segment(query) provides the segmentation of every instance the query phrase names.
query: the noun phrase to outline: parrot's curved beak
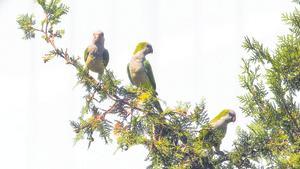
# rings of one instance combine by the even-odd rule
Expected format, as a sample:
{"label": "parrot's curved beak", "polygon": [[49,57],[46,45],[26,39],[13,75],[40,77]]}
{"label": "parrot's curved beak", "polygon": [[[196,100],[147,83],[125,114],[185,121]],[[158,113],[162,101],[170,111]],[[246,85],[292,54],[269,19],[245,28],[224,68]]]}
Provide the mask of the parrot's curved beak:
{"label": "parrot's curved beak", "polygon": [[149,48],[149,53],[153,53],[153,49],[151,45],[149,45],[148,50]]}
{"label": "parrot's curved beak", "polygon": [[236,120],[236,116],[232,116],[232,122],[235,122]]}

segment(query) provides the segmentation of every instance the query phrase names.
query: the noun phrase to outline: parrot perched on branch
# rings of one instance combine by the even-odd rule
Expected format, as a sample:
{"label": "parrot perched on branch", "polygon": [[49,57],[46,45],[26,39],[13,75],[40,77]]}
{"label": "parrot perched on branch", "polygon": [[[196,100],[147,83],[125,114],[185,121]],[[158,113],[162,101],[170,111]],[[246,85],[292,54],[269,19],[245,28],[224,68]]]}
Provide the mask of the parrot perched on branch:
{"label": "parrot perched on branch", "polygon": [[[149,90],[154,91],[154,96],[156,97],[157,96],[156,89],[156,85],[154,77],[151,66],[148,60],[145,58],[147,54],[152,53],[153,53],[153,49],[151,45],[149,43],[145,42],[141,42],[139,43],[138,43],[133,53],[133,55],[130,62],[127,66],[127,71],[130,82],[134,85],[138,87],[142,87]],[[155,100],[154,105],[158,112],[163,112],[159,102]]]}
{"label": "parrot perched on branch", "polygon": [[92,44],[87,47],[84,52],[85,69],[88,70],[98,73],[98,79],[100,80],[105,68],[108,64],[109,60],[109,55],[108,50],[104,48],[104,40],[105,42],[104,33],[101,31],[97,31],[93,33],[93,39]]}
{"label": "parrot perched on branch", "polygon": [[227,127],[228,123],[233,122],[235,122],[236,118],[236,114],[235,111],[229,109],[225,109],[222,111],[210,121],[208,127],[205,128],[200,131],[200,135],[199,136],[202,141],[206,144],[213,146],[217,152],[220,152],[220,147],[222,140],[225,136],[226,135]]}

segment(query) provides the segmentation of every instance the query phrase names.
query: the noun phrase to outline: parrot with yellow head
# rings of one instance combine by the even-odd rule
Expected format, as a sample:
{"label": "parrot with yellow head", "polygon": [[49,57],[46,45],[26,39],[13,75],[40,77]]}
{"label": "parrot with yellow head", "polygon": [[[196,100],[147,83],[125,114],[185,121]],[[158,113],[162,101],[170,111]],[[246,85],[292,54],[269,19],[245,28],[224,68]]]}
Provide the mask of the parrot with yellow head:
{"label": "parrot with yellow head", "polygon": [[236,120],[236,115],[235,111],[229,109],[225,109],[222,111],[209,122],[208,127],[206,127],[200,131],[200,135],[199,136],[202,141],[206,144],[211,146],[214,147],[217,152],[220,152],[220,146],[224,137],[225,137],[227,130],[227,125],[232,122],[235,122]]}
{"label": "parrot with yellow head", "polygon": [[[133,85],[138,87],[142,87],[146,89],[154,91],[155,98],[157,96],[156,89],[156,84],[151,66],[148,60],[146,60],[146,56],[151,53],[153,53],[153,50],[152,45],[146,42],[142,42],[138,43],[133,53],[131,60],[127,66],[127,71],[130,81]],[[155,100],[154,105],[158,112],[163,112],[159,102]]]}

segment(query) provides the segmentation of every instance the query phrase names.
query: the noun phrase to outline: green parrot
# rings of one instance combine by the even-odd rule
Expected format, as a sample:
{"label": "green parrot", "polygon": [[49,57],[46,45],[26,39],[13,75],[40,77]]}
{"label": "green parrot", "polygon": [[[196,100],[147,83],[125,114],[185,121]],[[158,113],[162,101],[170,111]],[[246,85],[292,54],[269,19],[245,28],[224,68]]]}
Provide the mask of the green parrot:
{"label": "green parrot", "polygon": [[[133,53],[131,60],[127,66],[127,72],[131,83],[136,86],[146,88],[146,89],[154,91],[155,98],[157,96],[156,89],[156,85],[154,77],[151,66],[148,60],[146,60],[146,55],[150,53],[153,53],[153,49],[151,45],[149,43],[145,42],[142,42],[138,43]],[[154,105],[158,112],[163,112],[159,102],[155,100]]]}
{"label": "green parrot", "polygon": [[213,146],[217,152],[220,152],[220,147],[222,140],[225,136],[226,135],[227,127],[228,123],[233,122],[235,122],[236,118],[236,115],[235,111],[229,109],[225,109],[222,111],[210,121],[208,127],[205,128],[200,131],[200,139],[206,144]]}
{"label": "green parrot", "polygon": [[93,33],[93,39],[92,44],[87,47],[84,52],[85,69],[88,70],[98,73],[98,79],[100,80],[105,68],[108,64],[109,60],[109,55],[108,50],[104,48],[104,41],[105,41],[104,37],[104,33],[101,31],[97,31]]}

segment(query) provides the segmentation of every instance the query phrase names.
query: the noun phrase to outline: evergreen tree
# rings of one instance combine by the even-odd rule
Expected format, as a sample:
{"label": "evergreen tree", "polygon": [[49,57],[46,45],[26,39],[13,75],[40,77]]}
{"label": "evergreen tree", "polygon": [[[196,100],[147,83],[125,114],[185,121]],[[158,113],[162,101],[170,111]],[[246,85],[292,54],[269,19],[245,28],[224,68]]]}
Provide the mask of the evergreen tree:
{"label": "evergreen tree", "polygon": [[[247,93],[239,97],[242,104],[241,111],[254,120],[249,126],[249,130],[245,131],[240,129],[238,133],[238,138],[234,143],[234,149],[229,152],[218,152],[211,146],[203,143],[199,134],[209,126],[204,100],[194,106],[182,103],[173,108],[168,108],[161,113],[154,108],[157,98],[149,91],[129,85],[124,86],[114,75],[111,70],[106,70],[100,80],[95,79],[87,73],[78,58],[70,55],[67,49],[63,49],[56,46],[56,40],[63,37],[64,29],[56,29],[61,20],[61,16],[68,14],[69,8],[58,0],[37,0],[46,16],[40,22],[41,26],[37,27],[34,15],[25,14],[18,17],[17,22],[25,34],[24,39],[30,39],[35,37],[36,33],[40,33],[43,40],[54,48],[43,57],[44,63],[56,57],[62,58],[66,63],[74,67],[77,72],[78,82],[86,91],[84,105],[77,121],[70,121],[76,135],[75,142],[84,139],[89,140],[89,147],[97,135],[109,144],[115,138],[120,149],[125,151],[135,145],[144,145],[148,151],[148,158],[151,162],[150,168],[191,168],[195,169],[206,168],[258,168],[262,166],[273,168],[300,168],[300,120],[299,99],[297,100],[300,88],[300,12],[296,9],[292,14],[283,14],[283,19],[290,27],[290,33],[280,37],[276,48],[272,53],[260,43],[253,39],[246,37],[243,46],[247,51],[251,52],[251,57],[243,59],[243,72],[240,76],[241,85]],[[294,1],[300,5],[300,0]]]}
{"label": "evergreen tree", "polygon": [[[283,21],[290,26],[290,32],[286,35],[279,36],[276,48],[271,52],[256,40],[246,37],[243,46],[245,50],[251,53],[251,57],[243,59],[243,72],[240,76],[241,85],[247,92],[239,98],[242,105],[241,109],[245,115],[252,117],[253,121],[249,126],[249,131],[240,130],[238,133],[238,140],[234,143],[235,147],[234,151],[230,153],[231,160],[230,164],[239,167],[258,167],[260,163],[270,168],[300,168],[300,118],[299,101],[300,77],[300,11],[296,9],[291,13],[282,14]],[[300,5],[300,1],[294,1]]]}

